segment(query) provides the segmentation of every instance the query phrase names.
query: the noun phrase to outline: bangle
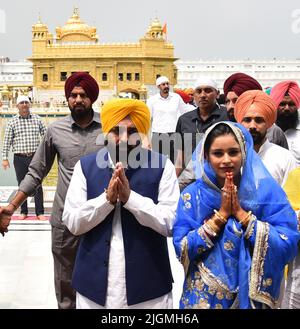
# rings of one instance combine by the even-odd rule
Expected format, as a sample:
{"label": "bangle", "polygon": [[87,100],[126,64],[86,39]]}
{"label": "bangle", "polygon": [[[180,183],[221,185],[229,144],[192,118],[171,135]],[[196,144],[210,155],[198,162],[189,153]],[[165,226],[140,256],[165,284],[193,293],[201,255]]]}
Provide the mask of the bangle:
{"label": "bangle", "polygon": [[217,236],[217,232],[206,222],[206,223],[202,225],[204,226],[202,226],[204,230],[208,235],[212,237],[216,237]]}
{"label": "bangle", "polygon": [[220,228],[215,222],[212,217],[211,219],[210,217],[209,221],[208,219],[205,224],[209,226],[216,234],[218,234],[220,230]]}
{"label": "bangle", "polygon": [[215,208],[214,211],[214,212],[218,219],[220,219],[222,223],[223,222],[225,225],[227,223],[227,219],[219,213],[219,210],[218,212]]}
{"label": "bangle", "polygon": [[250,216],[252,215],[252,211],[249,211],[245,217],[245,218],[240,221],[241,225],[246,226],[248,225]]}

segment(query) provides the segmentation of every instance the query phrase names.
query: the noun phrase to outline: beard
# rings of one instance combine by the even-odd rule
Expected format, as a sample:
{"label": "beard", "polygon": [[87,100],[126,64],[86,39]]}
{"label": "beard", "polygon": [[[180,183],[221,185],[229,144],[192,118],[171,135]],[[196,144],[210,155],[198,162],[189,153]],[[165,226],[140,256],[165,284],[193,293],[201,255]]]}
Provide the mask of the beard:
{"label": "beard", "polygon": [[92,107],[88,108],[86,108],[83,106],[74,106],[76,107],[72,108],[69,107],[72,116],[75,121],[78,120],[80,120],[88,117],[92,115],[93,111]]}
{"label": "beard", "polygon": [[111,158],[112,160],[115,164],[119,162],[121,162],[125,168],[129,165],[130,167],[129,158],[131,151],[137,148],[141,148],[141,141],[138,140],[134,145],[126,143],[127,142],[121,142],[118,144],[114,144],[116,143],[106,141],[105,143],[108,150]]}
{"label": "beard", "polygon": [[166,88],[163,88],[162,92],[165,94],[168,94],[170,89],[169,87],[164,87]]}
{"label": "beard", "polygon": [[262,143],[266,136],[266,132],[265,134],[260,133],[255,130],[251,130],[249,131],[253,139],[253,141],[254,145],[258,145],[262,144]]}
{"label": "beard", "polygon": [[237,122],[234,115],[234,109],[232,108],[230,108],[227,112],[228,119],[232,122]]}
{"label": "beard", "polygon": [[284,131],[288,130],[289,129],[296,129],[299,123],[298,111],[294,111],[296,112],[288,112],[278,113],[276,124]]}

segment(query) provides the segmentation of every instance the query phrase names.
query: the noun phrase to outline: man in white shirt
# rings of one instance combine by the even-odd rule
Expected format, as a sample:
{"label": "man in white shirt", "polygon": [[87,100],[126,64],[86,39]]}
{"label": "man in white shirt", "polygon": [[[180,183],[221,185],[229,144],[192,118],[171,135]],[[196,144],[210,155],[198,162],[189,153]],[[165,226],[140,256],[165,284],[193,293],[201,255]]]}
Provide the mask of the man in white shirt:
{"label": "man in white shirt", "polygon": [[188,111],[188,109],[186,105],[178,94],[170,92],[169,80],[166,76],[162,76],[156,79],[156,85],[160,92],[151,97],[147,101],[147,105],[150,109],[152,128],[151,127],[152,137],[152,149],[160,153],[167,155],[173,163],[175,158],[174,149],[175,133],[177,121],[180,116]]}
{"label": "man in white shirt", "polygon": [[141,100],[117,99],[106,103],[101,112],[102,128],[106,138],[107,147],[97,153],[84,157],[76,164],[66,198],[63,216],[63,220],[73,235],[81,235],[81,241],[77,254],[72,283],[77,292],[76,307],[82,308],[172,308],[172,278],[166,237],[171,236],[179,194],[179,189],[174,166],[165,156],[141,147],[141,141],[150,128],[150,113],[146,105]]}
{"label": "man in white shirt", "polygon": [[238,123],[240,123],[247,128],[253,137],[254,147],[264,164],[272,176],[278,183],[279,185],[283,186],[288,176],[289,172],[297,167],[296,161],[290,151],[273,143],[269,142],[266,135],[268,130],[274,123],[276,119],[276,106],[272,99],[265,93],[259,90],[251,90],[243,93],[238,99],[235,105],[234,111],[234,115]]}
{"label": "man in white shirt", "polygon": [[276,104],[277,108],[277,119],[276,123],[284,132],[286,136],[290,150],[294,156],[297,162],[298,166],[300,166],[300,125],[299,118],[300,96],[300,89],[297,83],[294,81],[286,80],[288,81],[283,81],[277,84],[272,88],[270,96]]}

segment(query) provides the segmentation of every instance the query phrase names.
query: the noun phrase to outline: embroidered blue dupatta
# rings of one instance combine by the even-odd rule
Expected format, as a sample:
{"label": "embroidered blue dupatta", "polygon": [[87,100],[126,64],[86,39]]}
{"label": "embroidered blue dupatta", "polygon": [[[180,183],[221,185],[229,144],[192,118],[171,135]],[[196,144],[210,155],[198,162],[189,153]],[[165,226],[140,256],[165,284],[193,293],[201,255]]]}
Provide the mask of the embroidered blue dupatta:
{"label": "embroidered blue dupatta", "polygon": [[281,282],[285,265],[297,255],[297,244],[300,236],[297,230],[297,218],[283,190],[271,176],[254,150],[252,137],[244,127],[236,123],[222,122],[230,127],[239,142],[244,157],[238,194],[242,208],[247,211],[251,210],[254,215],[245,231],[241,225],[234,217],[230,217],[223,231],[213,241],[205,235],[202,226],[205,220],[211,217],[214,213],[214,209],[219,210],[221,205],[221,196],[215,173],[208,161],[204,159],[204,144],[209,133],[219,122],[209,129],[195,151],[193,157],[197,180],[183,191],[179,200],[173,232],[173,241],[177,255],[184,267],[186,276],[179,308],[258,308],[266,306],[274,308],[279,296]]}

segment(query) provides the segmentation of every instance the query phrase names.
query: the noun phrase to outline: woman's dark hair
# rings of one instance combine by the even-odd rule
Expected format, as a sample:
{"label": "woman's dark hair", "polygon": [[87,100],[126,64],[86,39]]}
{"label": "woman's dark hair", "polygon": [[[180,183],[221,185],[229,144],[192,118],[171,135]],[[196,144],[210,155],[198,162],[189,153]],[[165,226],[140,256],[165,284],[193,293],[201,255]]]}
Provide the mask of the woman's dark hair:
{"label": "woman's dark hair", "polygon": [[232,134],[237,142],[239,142],[238,141],[230,126],[224,123],[220,123],[209,133],[206,139],[204,146],[204,153],[205,157],[208,155],[210,148],[214,140],[218,137],[225,135]]}

